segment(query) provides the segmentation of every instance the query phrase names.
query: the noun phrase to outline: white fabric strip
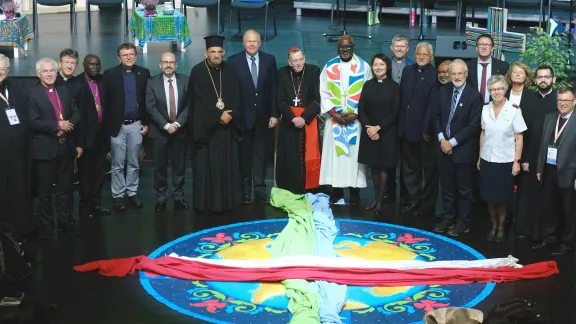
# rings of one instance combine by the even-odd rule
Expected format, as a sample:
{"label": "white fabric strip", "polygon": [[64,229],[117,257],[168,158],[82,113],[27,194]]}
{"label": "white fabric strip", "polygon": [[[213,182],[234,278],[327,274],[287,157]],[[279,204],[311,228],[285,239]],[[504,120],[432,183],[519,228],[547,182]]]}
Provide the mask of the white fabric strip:
{"label": "white fabric strip", "polygon": [[204,263],[237,268],[267,268],[308,266],[330,268],[368,268],[391,269],[403,270],[416,269],[451,268],[492,268],[503,267],[520,268],[523,266],[516,262],[520,261],[512,256],[505,258],[497,258],[491,259],[466,261],[468,260],[435,261],[431,262],[415,260],[397,261],[377,261],[360,259],[345,257],[330,258],[314,256],[295,256],[266,260],[242,260],[214,259],[192,258],[171,253],[170,257],[185,259]]}

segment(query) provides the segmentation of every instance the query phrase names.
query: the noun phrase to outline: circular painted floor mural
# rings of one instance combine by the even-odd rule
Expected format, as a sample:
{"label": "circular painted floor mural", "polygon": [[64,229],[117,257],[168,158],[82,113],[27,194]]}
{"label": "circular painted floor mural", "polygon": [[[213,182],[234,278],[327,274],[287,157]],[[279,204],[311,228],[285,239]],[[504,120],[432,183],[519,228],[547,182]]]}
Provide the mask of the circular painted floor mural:
{"label": "circular painted floor mural", "polygon": [[[288,323],[291,315],[287,308],[288,302],[281,284],[210,282],[189,281],[141,273],[140,280],[146,291],[160,302],[176,311],[210,323],[246,324],[251,323]],[[343,323],[419,323],[427,312],[440,307],[472,307],[488,296],[494,287],[493,283],[475,283],[463,285],[439,285],[400,287],[367,287],[349,286],[347,303],[340,315]],[[334,248],[338,256],[360,258],[370,260],[411,260],[415,259],[429,261],[486,259],[480,253],[461,243],[439,235],[417,229],[381,223],[343,219],[336,219],[339,234],[334,241]],[[287,224],[287,219],[239,223],[210,229],[188,235],[168,243],[154,251],[149,257],[156,258],[175,253],[181,256],[228,259],[269,259],[271,243]]]}

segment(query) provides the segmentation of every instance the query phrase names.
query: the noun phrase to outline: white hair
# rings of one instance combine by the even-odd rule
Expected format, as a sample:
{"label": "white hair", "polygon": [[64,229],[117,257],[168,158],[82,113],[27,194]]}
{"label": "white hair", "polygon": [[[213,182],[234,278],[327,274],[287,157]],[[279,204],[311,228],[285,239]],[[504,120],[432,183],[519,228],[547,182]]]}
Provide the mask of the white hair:
{"label": "white hair", "polygon": [[487,81],[487,85],[489,89],[494,85],[501,82],[506,91],[508,90],[509,86],[507,82],[505,77],[501,75],[492,75]]}
{"label": "white hair", "polygon": [[434,55],[433,47],[430,43],[426,42],[421,42],[417,45],[416,49],[416,53],[420,47],[425,46],[428,48],[430,55]]}
{"label": "white hair", "polygon": [[46,64],[47,63],[52,64],[55,70],[58,70],[58,66],[57,62],[53,59],[48,57],[44,57],[46,58],[42,58],[36,62],[36,69],[37,73],[40,73],[40,68],[42,64]]}
{"label": "white hair", "polygon": [[468,72],[468,68],[466,64],[463,60],[459,59],[455,59],[450,63],[449,70],[450,71],[453,69],[451,68],[457,65],[462,65],[464,68],[465,72]]}
{"label": "white hair", "polygon": [[10,62],[8,57],[3,54],[0,54],[0,61],[5,61],[6,63],[6,67],[9,68],[10,66]]}

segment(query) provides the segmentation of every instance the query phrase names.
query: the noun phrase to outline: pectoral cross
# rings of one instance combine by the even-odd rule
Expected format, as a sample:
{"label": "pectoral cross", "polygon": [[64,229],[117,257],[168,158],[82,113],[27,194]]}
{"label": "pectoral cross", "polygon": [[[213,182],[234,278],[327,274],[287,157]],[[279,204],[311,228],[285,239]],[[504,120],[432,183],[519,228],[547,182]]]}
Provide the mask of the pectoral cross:
{"label": "pectoral cross", "polygon": [[298,106],[298,104],[300,101],[301,100],[297,97],[296,96],[293,100],[294,104],[294,106]]}

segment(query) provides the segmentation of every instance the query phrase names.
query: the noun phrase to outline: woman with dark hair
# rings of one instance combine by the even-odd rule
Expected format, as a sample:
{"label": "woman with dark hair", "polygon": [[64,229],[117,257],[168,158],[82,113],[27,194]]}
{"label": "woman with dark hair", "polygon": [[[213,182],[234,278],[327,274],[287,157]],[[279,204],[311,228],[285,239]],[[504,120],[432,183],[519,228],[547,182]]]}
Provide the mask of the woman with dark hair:
{"label": "woman with dark hair", "polygon": [[366,209],[373,209],[377,213],[381,212],[384,204],[383,197],[387,187],[388,170],[396,168],[398,158],[397,153],[396,127],[400,102],[400,87],[391,79],[391,60],[383,54],[377,54],[372,58],[371,65],[373,73],[375,77],[364,84],[358,110],[359,119],[363,129],[360,140],[361,144],[359,150],[358,162],[371,168],[372,177],[374,184],[375,196],[374,200]]}

